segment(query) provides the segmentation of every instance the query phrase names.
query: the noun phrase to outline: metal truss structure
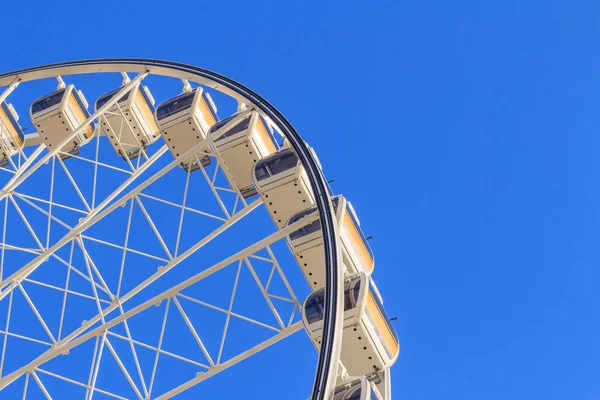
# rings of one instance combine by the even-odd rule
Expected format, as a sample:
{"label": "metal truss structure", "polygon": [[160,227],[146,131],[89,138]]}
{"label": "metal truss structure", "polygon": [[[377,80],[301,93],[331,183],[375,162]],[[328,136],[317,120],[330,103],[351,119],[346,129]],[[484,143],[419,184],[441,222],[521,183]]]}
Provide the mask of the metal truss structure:
{"label": "metal truss structure", "polygon": [[[341,273],[338,266],[337,235],[330,201],[319,166],[301,138],[288,121],[260,96],[228,78],[196,67],[154,60],[118,59],[81,61],[41,67],[0,75],[0,104],[23,85],[56,77],[137,74],[57,147],[49,151],[35,132],[26,135],[25,144],[0,172],[0,216],[3,220],[0,247],[0,390],[18,390],[24,400],[33,391],[46,398],[107,398],[170,399],[302,330],[300,303],[282,258],[287,234],[319,218],[322,226],[326,256],[326,302],[323,342],[313,389],[313,399],[326,399],[336,383],[341,337]],[[109,124],[110,108],[137,83],[157,76],[193,82],[224,94],[260,113],[272,127],[291,143],[309,175],[320,213],[277,231],[263,210],[260,197],[245,199],[235,186],[209,136],[175,159],[171,156],[165,143],[156,143],[134,160],[118,157],[97,128],[94,138],[77,154],[63,161],[61,148],[93,121]],[[209,156],[212,164],[190,174],[179,167],[180,162],[191,154]],[[117,133],[123,126],[109,126]]]}

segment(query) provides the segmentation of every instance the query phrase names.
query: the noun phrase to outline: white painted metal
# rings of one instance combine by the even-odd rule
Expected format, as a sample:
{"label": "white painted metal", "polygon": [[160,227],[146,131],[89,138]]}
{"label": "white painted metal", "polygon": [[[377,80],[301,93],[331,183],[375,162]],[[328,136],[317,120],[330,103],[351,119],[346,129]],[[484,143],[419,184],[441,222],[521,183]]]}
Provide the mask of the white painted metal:
{"label": "white painted metal", "polygon": [[[215,141],[215,148],[222,158],[224,166],[229,172],[236,187],[243,193],[245,198],[256,194],[252,177],[252,171],[255,163],[259,160],[269,156],[277,151],[278,147],[266,122],[255,110],[248,116],[242,111],[214,125],[211,129],[219,137]],[[232,122],[230,128],[228,122]]]}
{"label": "white painted metal", "polygon": [[[399,354],[400,346],[394,329],[377,297],[370,289],[371,279],[363,273],[345,280],[345,297],[343,339],[341,353],[341,360],[348,375],[354,377],[373,374],[387,369],[394,364]],[[320,348],[323,327],[322,316],[318,317],[318,307],[313,302],[323,294],[321,289],[308,296],[303,306],[303,323],[316,348]]]}
{"label": "white painted metal", "polygon": [[[133,159],[139,156],[147,146],[153,143],[160,138],[158,127],[154,119],[154,102],[148,88],[139,83],[132,88],[129,94],[122,98],[101,117],[99,127],[115,151],[124,158]],[[110,96],[114,94],[119,90],[115,90],[100,97],[96,102],[95,109]],[[124,84],[131,82],[128,77]]]}
{"label": "white painted metal", "polygon": [[[253,170],[253,178],[254,184],[260,195],[276,226],[280,229],[285,226],[290,217],[302,210],[313,206],[315,201],[307,174],[292,149],[284,149],[256,163]],[[284,164],[292,164],[284,169],[277,166]]]}
{"label": "white painted metal", "polygon": [[[175,159],[207,137],[211,126],[217,122],[216,111],[204,90],[200,87],[190,92],[186,92],[174,98],[161,103],[156,109],[155,114],[156,123],[164,140]],[[210,163],[210,159],[200,149],[198,153],[192,153],[181,160],[180,165],[186,170],[193,171]],[[198,163],[197,157],[201,159]]]}
{"label": "white painted metal", "polygon": [[[35,369],[55,357],[65,353],[74,347],[92,338],[100,337],[100,353],[103,347],[104,337],[109,329],[155,305],[160,304],[163,300],[167,300],[167,307],[171,299],[183,290],[230,265],[251,255],[271,244],[283,238],[293,230],[313,221],[317,216],[311,216],[272,234],[235,254],[208,268],[179,284],[171,288],[111,320],[106,322],[84,334],[79,334],[67,336],[59,342],[55,342],[52,347],[27,365],[0,379],[0,390],[27,372]],[[117,304],[121,305],[134,295],[130,292],[130,296],[126,295],[120,299],[116,299],[111,306],[104,310],[93,319],[85,322],[82,327],[88,328],[101,319],[111,311],[115,309]],[[162,331],[163,333],[166,323],[166,316],[168,312],[168,308],[166,308]],[[298,328],[298,323],[293,329],[294,333]],[[293,333],[292,331],[286,331],[285,335]],[[98,362],[94,368],[97,374]],[[135,293],[142,289],[135,288]],[[165,269],[170,268],[166,265]]]}
{"label": "white painted metal", "polygon": [[[69,170],[69,165],[54,157],[61,154],[59,149],[94,119],[105,120],[116,114],[123,116],[125,109],[115,104],[117,99],[150,73],[192,80],[228,94],[249,107],[248,111],[257,122],[262,111],[253,109],[253,104],[233,91],[198,76],[161,67],[130,64],[114,65],[108,64],[101,66],[57,68],[50,72],[42,71],[23,73],[14,79],[12,84],[62,75],[101,72],[137,72],[138,76],[123,87],[113,100],[98,110],[53,149],[40,159],[45,146],[40,146],[28,157],[14,165],[14,174],[0,192],[0,200],[13,207],[39,248],[28,249],[9,245],[3,234],[2,251],[21,251],[36,255],[33,260],[3,280],[0,260],[0,301],[6,297],[9,304],[4,336],[0,374],[0,390],[24,373],[27,383],[30,375],[46,396],[50,396],[40,378],[41,373],[87,389],[86,398],[92,399],[95,393],[117,398],[126,397],[95,387],[103,356],[112,355],[137,398],[153,398],[158,394],[152,392],[155,385],[159,356],[175,357],[205,369],[204,374],[158,396],[165,399],[182,392],[299,330],[301,325],[293,323],[294,313],[299,313],[300,305],[268,244],[285,237],[292,229],[314,220],[314,216],[282,230],[234,255],[139,306],[127,311],[123,307],[124,303],[139,296],[143,290],[244,217],[262,203],[260,199],[248,204],[243,197],[247,192],[224,156],[227,151],[211,151],[212,136],[186,147],[187,151],[156,173],[132,189],[133,184],[165,154],[164,146],[145,161],[134,166],[128,161],[131,171],[100,162],[98,158],[99,135],[107,132],[96,132],[96,158],[91,160],[73,154],[74,159],[94,163],[94,194],[91,202],[84,194],[77,179]],[[180,292],[185,288],[226,267],[232,260],[238,260],[238,281],[240,268],[248,269],[278,323],[272,326],[234,312],[231,306],[236,295],[234,286],[229,309],[220,309],[207,303],[203,305],[226,314],[228,320],[237,318],[277,333],[274,337],[231,359],[221,362],[223,346],[228,332],[227,324],[224,330],[219,353],[211,356],[205,347],[203,351],[210,362],[205,365],[161,349],[162,335],[158,346],[150,346],[135,339],[127,327],[127,320],[165,298],[167,306],[164,314],[163,333],[169,311],[181,314],[200,347],[204,347],[201,336],[195,329],[179,298],[199,302]],[[16,335],[9,331],[10,312],[14,293],[23,295],[39,322],[47,332],[50,349],[31,363],[6,376],[1,375],[7,339]],[[164,176],[186,157],[200,164],[205,155],[218,162],[212,173],[201,167],[201,172],[225,217],[186,205],[190,174],[187,178],[183,203],[179,204],[144,192],[153,183]],[[48,162],[52,157],[52,189],[55,171],[63,171],[81,202],[81,207],[61,203],[52,198],[53,188],[48,199],[17,192],[21,184]],[[97,340],[87,383],[75,381],[39,367],[45,362],[89,340]],[[27,293],[25,283],[60,291],[64,297],[58,334],[51,330]],[[123,250],[118,290],[111,290],[104,280],[100,270],[86,248],[88,241]],[[131,225],[131,216],[134,205],[140,210],[158,239],[165,256],[160,257],[130,248],[127,241]],[[181,209],[175,252],[171,252],[161,232],[144,206],[144,198]],[[149,259],[162,260],[166,265],[121,296],[121,285],[126,253],[138,254]],[[87,235],[86,231],[105,219],[121,205],[126,206],[130,209],[124,244],[112,243]],[[111,342],[112,338],[127,341],[135,354],[134,345],[152,348],[156,356],[151,380],[144,379],[137,356],[135,370],[128,370]],[[188,212],[222,221],[223,225],[201,238],[189,249],[179,249],[183,223]],[[94,300],[99,313],[71,332],[63,332],[66,297],[73,296]],[[64,287],[44,283],[28,277],[48,259],[56,260],[68,267],[67,280]],[[120,186],[96,205],[97,168],[108,168],[128,175]],[[44,236],[38,234],[19,205],[26,203],[46,218],[48,230]],[[69,277],[76,275],[90,283],[93,296],[69,289]],[[266,285],[259,279],[252,261],[272,262],[271,274]],[[269,293],[272,277],[279,275],[289,293],[289,298]],[[66,210],[82,214],[80,222],[73,226],[56,215],[54,210]],[[281,315],[272,303],[274,299],[295,304],[291,316]],[[50,240],[50,228],[54,223],[69,229],[69,233],[57,240]],[[74,248],[80,250],[84,257],[85,274],[75,267],[72,260]],[[231,184],[231,189],[217,184],[216,174],[222,172]],[[26,146],[43,143],[37,134],[28,134],[25,142]],[[71,256],[66,260],[57,255],[57,250],[70,245]],[[227,193],[236,194],[233,210],[223,196]],[[126,336],[110,331],[117,324],[125,326]],[[253,254],[260,248],[266,248],[269,258]],[[270,152],[251,142],[262,157]],[[267,116],[265,124],[268,131],[274,124]],[[121,315],[110,320],[109,315],[116,310]],[[0,78],[0,86],[7,84],[6,78]],[[205,101],[213,107],[212,98]],[[123,143],[118,143],[119,150],[123,150]],[[209,125],[201,127],[208,133]],[[32,342],[37,339],[24,337]]]}
{"label": "white painted metal", "polygon": [[[332,199],[336,213],[336,222],[339,230],[345,277],[349,277],[361,273],[371,276],[374,266],[373,254],[362,231],[350,202],[340,194]],[[311,286],[313,290],[323,287],[325,278],[323,269],[324,259],[323,237],[320,222],[316,220],[312,225],[293,233],[287,237],[288,243],[307,281]],[[300,212],[290,218],[289,223],[307,214],[317,212],[316,207],[314,207]]]}

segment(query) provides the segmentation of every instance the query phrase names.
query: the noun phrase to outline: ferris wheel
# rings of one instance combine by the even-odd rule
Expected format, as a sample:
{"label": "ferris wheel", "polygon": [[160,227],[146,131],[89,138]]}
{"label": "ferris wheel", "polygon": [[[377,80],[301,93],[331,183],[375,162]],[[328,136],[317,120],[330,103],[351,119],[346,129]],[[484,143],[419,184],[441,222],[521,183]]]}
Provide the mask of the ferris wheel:
{"label": "ferris wheel", "polygon": [[[245,398],[264,398],[270,392],[269,373],[297,360],[278,348],[297,338],[317,360],[299,368],[310,377],[304,399],[391,399],[390,369],[399,355],[399,341],[372,276],[374,257],[351,202],[344,195],[331,192],[317,155],[281,113],[254,91],[220,74],[180,63],[143,59],[99,59],[47,65],[0,75],[0,216],[2,226],[0,256],[0,398],[91,398],[141,399],[196,398],[211,381],[225,377],[220,393],[243,382]],[[271,398],[294,398],[283,388]],[[284,385],[295,386],[302,380],[293,375]]]}

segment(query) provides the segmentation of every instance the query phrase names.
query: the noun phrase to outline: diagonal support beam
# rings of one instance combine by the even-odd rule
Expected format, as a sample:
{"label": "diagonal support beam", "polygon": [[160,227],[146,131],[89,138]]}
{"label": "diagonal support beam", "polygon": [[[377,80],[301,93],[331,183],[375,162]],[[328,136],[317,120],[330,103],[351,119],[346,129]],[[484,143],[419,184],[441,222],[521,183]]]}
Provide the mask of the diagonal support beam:
{"label": "diagonal support beam", "polygon": [[217,365],[209,369],[207,372],[198,374],[194,379],[190,380],[166,393],[163,394],[156,398],[156,400],[166,400],[172,398],[186,390],[204,381],[255,354],[271,346],[295,333],[303,328],[301,320],[300,321],[282,330],[276,335],[258,345],[253,347],[223,363]]}
{"label": "diagonal support beam", "polygon": [[[107,111],[115,104],[139,82],[147,76],[148,72],[137,74],[137,76],[130,83],[126,85],[104,105],[83,122],[79,127],[61,141],[55,148],[51,150],[34,165],[30,167],[36,157],[30,157],[15,173],[0,192],[0,200],[5,197],[13,191],[25,180],[49,160],[60,152],[62,148],[85,129],[90,124],[96,119]],[[36,151],[40,150],[46,146],[41,146]]]}
{"label": "diagonal support beam", "polygon": [[[67,234],[60,239],[60,240],[29,263],[18,270],[0,283],[0,289],[4,289],[8,285],[16,280],[21,280],[25,278],[39,267],[49,256],[53,254],[65,244],[79,235],[98,221],[118,207],[119,203],[113,203],[109,208],[104,208],[121,193],[156,161],[168,150],[166,145],[160,149],[144,164],[94,209],[89,212],[86,217],[82,218],[78,224]],[[4,290],[0,295],[0,301],[6,296],[8,290]],[[133,198],[137,192],[135,190],[127,195]],[[104,212],[100,212],[104,209]]]}
{"label": "diagonal support beam", "polygon": [[[122,204],[135,197],[142,191],[179,164],[184,159],[190,155],[207,148],[219,136],[213,134],[202,140],[167,165],[120,199],[105,209],[104,208],[155,162],[161,155],[167,151],[167,146],[165,145],[160,149],[119,187],[100,204],[85,217],[80,220],[79,224],[75,227],[55,244],[39,256],[4,280],[0,284],[0,302],[15,286],[11,284],[16,280],[22,280],[38,268],[43,261],[69,241],[76,237],[97,222],[113,211]],[[239,215],[245,215],[251,207],[246,208],[245,213],[241,212],[232,217],[229,221],[233,220]],[[257,207],[258,199],[252,208]],[[224,126],[232,125],[232,121]],[[1,190],[0,192],[0,200],[2,199]]]}
{"label": "diagonal support beam", "polygon": [[[316,212],[293,223],[214,265],[188,279],[109,321],[78,337],[77,336],[101,319],[101,315],[97,315],[61,341],[56,343],[52,348],[43,353],[31,362],[8,375],[0,379],[0,391],[24,374],[32,370],[92,338],[102,335],[109,329],[153,306],[176,295],[181,291],[228,266],[234,262],[238,261],[283,238],[293,232],[313,222],[319,218]],[[120,302],[116,302],[103,311],[104,317],[119,306]],[[121,299],[121,304],[138,293],[134,289]]]}

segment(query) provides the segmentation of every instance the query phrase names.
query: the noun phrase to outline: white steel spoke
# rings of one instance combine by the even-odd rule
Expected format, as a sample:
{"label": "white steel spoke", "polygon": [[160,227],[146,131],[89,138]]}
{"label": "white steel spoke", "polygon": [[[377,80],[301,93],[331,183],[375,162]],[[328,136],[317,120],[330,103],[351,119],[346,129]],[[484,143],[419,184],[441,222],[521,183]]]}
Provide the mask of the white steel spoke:
{"label": "white steel spoke", "polygon": [[[301,309],[301,305],[296,296],[280,265],[273,252],[270,246],[266,246],[266,249],[273,263],[279,274],[279,275],[283,282],[288,292],[291,296],[295,304],[297,309]],[[291,324],[291,322],[287,325]]]}
{"label": "white steel spoke", "polygon": [[[0,283],[0,288],[4,288],[7,283],[16,279],[22,279],[34,271],[41,263],[46,258],[60,248],[66,243],[77,236],[98,221],[118,207],[119,203],[113,203],[110,207],[105,207],[123,191],[155,161],[168,149],[164,145],[157,153],[123,183],[100,204],[85,217],[81,219],[77,226],[73,228],[55,244],[38,257],[29,263]],[[127,195],[127,200],[131,197],[135,196],[135,190]],[[0,300],[6,296],[6,290],[0,293]],[[138,187],[138,191],[140,186],[149,185],[148,180]],[[166,172],[168,166],[161,171]]]}
{"label": "white steel spoke", "polygon": [[253,267],[249,261],[247,257],[245,257],[244,260],[252,275],[264,298],[267,302],[270,308],[277,320],[281,328],[284,328],[285,326],[273,304],[270,298],[257,275]]}
{"label": "white steel spoke", "polygon": [[140,400],[144,398],[143,397],[140,392],[130,375],[126,368],[123,364],[120,358],[107,337],[105,337],[105,344],[108,348],[117,363],[123,374],[124,374],[130,385]]}
{"label": "white steel spoke", "polygon": [[[14,193],[14,195],[9,197],[12,197],[10,198],[16,197],[21,199],[21,200],[29,205],[34,208],[41,213],[59,224],[63,227],[69,230],[73,228],[61,220],[49,213],[45,210],[40,207],[36,204],[31,201],[27,198],[23,197],[19,194]],[[45,248],[47,252],[47,250],[49,249]]]}
{"label": "white steel spoke", "polygon": [[50,241],[51,225],[52,217],[51,219],[52,212],[54,188],[55,165],[56,158],[53,158],[52,161],[51,170],[50,189],[48,206],[47,225],[46,245],[45,246],[46,250],[50,245]]}
{"label": "white steel spoke", "polygon": [[[220,221],[227,221],[227,218],[220,217],[215,215],[198,210],[188,207],[183,207],[186,212],[187,211],[188,211],[204,216],[219,220]],[[179,208],[181,208],[182,206],[172,202],[162,199],[143,193],[139,193],[139,197],[144,197],[169,205]]]}
{"label": "white steel spoke", "polygon": [[107,331],[107,335],[127,341],[132,345],[134,344],[148,349],[154,352],[158,352],[162,355],[168,356],[185,362],[192,365],[205,369],[209,369],[209,366],[190,359],[162,349],[159,350],[157,347],[149,345],[146,343],[141,342],[134,339],[130,339],[126,337],[110,331]]}
{"label": "white steel spoke", "polygon": [[100,282],[100,287],[102,287],[105,293],[108,294],[112,300],[115,296],[111,292],[108,286],[104,280],[98,269],[86,250],[82,239],[79,236],[76,240],[78,245],[83,253],[85,262],[88,269],[88,273],[90,278],[90,283],[93,285],[94,293],[97,297],[96,289],[96,285],[93,278],[91,273],[90,268],[91,267],[98,278]]}
{"label": "white steel spoke", "polygon": [[45,331],[53,343],[56,343],[56,341],[50,330],[42,317],[33,303],[31,299],[28,295],[25,290],[22,286],[20,282],[17,282],[17,286],[18,286],[22,294],[26,300],[32,310]]}
{"label": "white steel spoke", "polygon": [[41,390],[47,400],[52,400],[51,396],[50,395],[45,387],[37,375],[35,371],[32,371],[31,374]]}
{"label": "white steel spoke", "polygon": [[127,223],[126,230],[126,234],[124,242],[121,262],[117,291],[117,297],[121,296],[120,295],[123,277],[125,266],[127,252],[128,248],[128,244],[131,227],[131,224],[133,213],[134,202],[131,199],[129,210]]}
{"label": "white steel spoke", "polygon": [[112,243],[99,239],[90,236],[82,235],[80,236],[86,240],[98,243],[115,248],[131,253],[137,254],[145,257],[164,262],[168,262],[169,260],[147,253],[137,250],[129,248],[125,246],[122,246]]}
{"label": "white steel spoke", "polygon": [[[147,396],[148,392],[139,361],[132,337],[127,320],[123,321],[123,325],[125,329],[127,337],[126,340],[128,341],[129,345],[134,361],[136,365],[136,370],[144,391],[144,395]],[[124,312],[121,303],[119,306],[119,311],[123,314]],[[107,331],[107,335],[111,333]]]}
{"label": "white steel spoke", "polygon": [[4,266],[5,255],[6,239],[7,222],[8,212],[8,200],[4,199],[4,217],[3,221],[2,242],[2,248],[0,256],[0,282],[3,280]]}
{"label": "white steel spoke", "polygon": [[27,372],[24,386],[22,399],[25,400],[26,400],[26,397],[28,388],[29,378],[30,374],[28,373]]}
{"label": "white steel spoke", "polygon": [[40,249],[41,250],[45,249],[44,248],[43,244],[41,242],[34,231],[29,222],[22,212],[20,208],[12,196],[7,197],[9,198],[15,209],[19,215],[24,224],[35,241]]}
{"label": "white steel spoke", "polygon": [[[79,387],[88,388],[88,385],[65,377],[40,368],[37,368],[35,371],[40,373],[46,375],[50,376]],[[95,392],[117,399],[124,400],[128,400],[127,398],[102,390],[98,388],[95,388]]]}
{"label": "white steel spoke", "polygon": [[21,82],[21,81],[18,77],[14,79],[0,95],[0,104],[5,101],[10,94],[16,89]]}
{"label": "white steel spoke", "polygon": [[[229,230],[262,204],[261,196],[244,198],[232,174],[238,166],[226,164],[214,141],[256,111],[267,119],[267,130],[273,135],[273,122],[249,101],[211,80],[193,82],[232,96],[238,100],[237,116],[203,139],[194,133],[197,143],[184,151],[179,143],[173,142],[181,153],[172,158],[166,136],[164,120],[141,121],[159,115],[149,90],[140,84],[150,73],[160,75],[169,70],[151,63],[128,71],[138,74],[131,80],[124,71],[122,84],[98,110],[91,109],[84,98],[78,99],[86,119],[64,133],[60,143],[47,147],[38,133],[26,134],[24,144],[7,156],[8,167],[1,167],[0,201],[5,200],[0,256],[0,302],[7,301],[5,320],[0,329],[0,394],[8,385],[23,385],[23,399],[38,395],[47,399],[68,397],[70,393],[57,390],[56,382],[85,392],[85,400],[101,397],[144,400],[172,398],[302,330],[302,322],[296,322],[302,307],[271,247],[285,252],[279,247],[290,233],[319,219],[318,212],[308,216],[245,245],[259,231],[244,227]],[[126,115],[119,100],[139,89],[134,99],[150,100],[154,116],[138,104]],[[8,86],[0,95],[1,104],[20,82],[40,79],[29,73],[1,83]],[[70,154],[62,149],[71,145],[93,123],[97,129],[80,144],[81,154]],[[167,369],[170,363],[183,363],[189,370],[172,382]],[[162,142],[151,147],[145,135],[159,125]],[[60,75],[72,75],[71,66],[54,70],[60,89],[65,87]],[[181,170],[184,160],[197,162],[199,171]],[[211,259],[228,246],[232,247],[219,261]],[[217,290],[225,296],[222,303],[210,298]],[[19,346],[30,346],[35,357],[20,351]],[[126,151],[138,147],[140,152],[130,159]],[[254,335],[248,329],[262,330],[267,339]],[[261,214],[243,220],[250,227]],[[111,67],[103,72],[120,72],[122,67]],[[213,164],[206,167],[199,160],[209,159]],[[183,72],[184,92],[189,78]],[[72,380],[75,367],[81,373]]]}
{"label": "white steel spoke", "polygon": [[96,165],[96,166],[100,167],[100,166],[120,172],[121,172],[127,175],[131,175],[133,171],[130,171],[108,164],[102,162],[79,156],[80,155],[69,154],[69,158],[75,159]]}
{"label": "white steel spoke", "polygon": [[4,364],[5,357],[8,338],[9,326],[12,308],[13,293],[12,292],[9,298],[8,311],[7,311],[5,327],[4,333],[4,337],[1,356],[0,359],[0,377],[3,377],[2,373]]}
{"label": "white steel spoke", "polygon": [[175,248],[174,255],[178,256],[179,246],[183,224],[184,217],[188,192],[190,179],[190,170],[187,173],[183,199],[181,207],[179,224],[178,229]]}
{"label": "white steel spoke", "polygon": [[[133,80],[122,88],[119,92],[98,110],[88,118],[77,128],[60,142],[55,148],[51,150],[34,165],[30,166],[36,157],[32,157],[35,153],[29,158],[0,191],[0,199],[5,197],[19,186],[26,179],[49,160],[60,152],[62,148],[78,135],[95,120],[115,104],[122,96],[130,91],[137,83],[147,76],[148,72],[140,74]],[[40,152],[45,147],[41,146]]]}
{"label": "white steel spoke", "polygon": [[53,345],[51,342],[46,341],[33,338],[27,336],[14,333],[15,332],[0,331],[1,334],[5,334],[6,335],[24,340],[35,343],[44,345],[50,347]]}
{"label": "white steel spoke", "polygon": [[87,217],[81,219],[78,225],[54,245],[41,255],[0,283],[0,288],[5,290],[0,295],[0,300],[6,296],[11,287],[5,289],[4,288],[12,281],[16,279],[22,279],[27,276],[37,268],[41,263],[46,255],[53,253],[61,247],[67,242],[81,233],[115,209],[121,204],[134,197],[141,191],[153,183],[168,172],[187,156],[198,150],[210,145],[214,139],[214,134],[201,141],[181,155],[158,172],[139,185],[120,200],[120,204],[116,202],[105,208],[105,206],[109,203],[147,168],[151,165],[153,160],[155,160],[167,150],[166,144],[156,153],[133,174],[116,190],[110,195],[97,207],[89,213]]}
{"label": "white steel spoke", "polygon": [[167,322],[169,308],[170,302],[170,298],[168,298],[166,303],[164,315],[160,333],[159,340],[156,353],[149,385],[148,393],[148,397],[152,396],[151,395],[154,382],[160,354],[160,349],[161,349]]}
{"label": "white steel spoke", "polygon": [[229,314],[233,317],[249,322],[256,325],[276,332],[280,332],[280,329],[256,320],[234,312],[229,312],[229,310],[221,308],[194,298],[178,292],[177,296],[206,307],[220,312],[225,314]]}
{"label": "white steel spoke", "polygon": [[[252,254],[281,239],[298,229],[316,220],[319,215],[311,214],[293,223],[229,257],[171,288],[109,321],[80,336],[79,335],[89,327],[101,319],[98,315],[85,323],[79,328],[49,349],[27,365],[0,379],[0,390],[23,374],[78,345],[98,335],[104,335],[107,330],[129,318],[165,300],[169,302],[171,298],[184,289],[219,271],[233,263],[242,259],[250,254]],[[114,303],[103,312],[105,316],[117,307]],[[123,303],[134,294],[130,292],[121,299]]]}
{"label": "white steel spoke", "polygon": [[[77,241],[80,246],[82,251],[84,251],[84,259],[86,266],[91,285],[94,295],[94,297],[99,314],[101,318],[102,323],[105,322],[101,304],[100,303],[98,293],[97,293],[95,284],[90,266],[90,260],[80,240]],[[111,295],[111,300],[113,297]]]}
{"label": "white steel spoke", "polygon": [[95,155],[93,164],[94,168],[92,188],[92,208],[94,208],[96,199],[97,181],[98,170],[99,162],[100,134],[100,130],[96,130],[95,135]]}
{"label": "white steel spoke", "polygon": [[86,395],[87,400],[92,400],[95,388],[97,376],[99,371],[103,353],[105,343],[106,333],[103,333],[99,338],[99,346],[95,361],[92,365],[93,365],[91,378]]}
{"label": "white steel spoke", "polygon": [[196,157],[196,161],[200,166],[199,171],[200,169],[202,173],[205,178],[205,179],[219,204],[226,218],[230,218],[230,214],[227,209],[227,208],[221,199],[213,183],[207,173],[205,169],[202,165],[198,156],[197,154]]}
{"label": "white steel spoke", "polygon": [[220,364],[222,353],[224,346],[230,319],[234,302],[240,275],[242,264],[241,259],[238,264],[236,275],[228,309],[226,313],[227,315],[221,339],[217,360],[217,364]]}
{"label": "white steel spoke", "polygon": [[[26,199],[45,204],[71,211],[76,212],[80,214],[86,215],[87,211],[75,208],[70,206],[55,202],[46,200],[33,196],[18,192],[13,192],[13,196],[17,197],[23,200]],[[48,210],[46,215],[51,216],[51,210]],[[35,204],[33,203],[27,203],[30,204]]]}
{"label": "white steel spoke", "polygon": [[34,280],[28,278],[23,280],[25,282],[56,290],[62,292],[91,300],[96,300],[102,303],[108,304],[112,303],[111,302],[91,296],[75,291],[69,290],[42,282]]}
{"label": "white steel spoke", "polygon": [[161,235],[149,214],[141,201],[139,197],[135,197],[136,202],[137,202],[140,209],[144,215],[152,230],[159,241],[163,249],[167,255],[170,261],[174,257],[171,255],[169,250]]}
{"label": "white steel spoke", "polygon": [[174,302],[177,307],[187,326],[203,353],[206,358],[212,367],[214,363],[204,344],[197,333],[192,323],[189,319],[183,308],[179,302],[176,297],[169,298]]}
{"label": "white steel spoke", "polygon": [[56,156],[55,159],[57,159],[62,168],[65,173],[65,174],[71,183],[77,194],[88,212],[92,210],[91,209],[86,200],[84,196],[81,192],[77,184],[70,173],[68,169],[65,165],[63,161],[60,157]]}
{"label": "white steel spoke", "polygon": [[294,333],[302,329],[303,327],[301,322],[297,322],[297,323],[286,328],[281,331],[276,335],[262,343],[249,349],[235,357],[211,368],[211,369],[204,373],[200,374],[195,378],[158,397],[157,400],[164,400],[169,399],[184,391],[217,374],[253,355],[288,337]]}

